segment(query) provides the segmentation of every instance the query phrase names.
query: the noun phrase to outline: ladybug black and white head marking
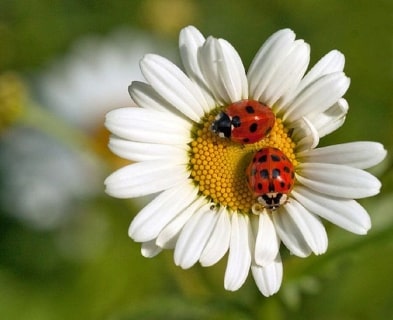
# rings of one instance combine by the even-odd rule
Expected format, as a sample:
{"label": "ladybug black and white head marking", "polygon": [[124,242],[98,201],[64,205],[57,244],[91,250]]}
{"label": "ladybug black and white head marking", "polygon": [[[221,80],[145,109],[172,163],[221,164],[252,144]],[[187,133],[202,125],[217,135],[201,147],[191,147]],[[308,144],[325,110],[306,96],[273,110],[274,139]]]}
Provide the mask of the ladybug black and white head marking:
{"label": "ladybug black and white head marking", "polygon": [[287,194],[274,192],[270,192],[272,193],[267,193],[262,195],[257,198],[257,201],[265,208],[274,211],[282,205],[286,203],[288,201],[288,197]]}
{"label": "ladybug black and white head marking", "polygon": [[240,125],[240,121],[239,117],[234,117],[233,119],[227,114],[223,112],[221,112],[216,116],[215,120],[212,124],[211,129],[214,133],[218,134],[219,137],[224,138],[231,138],[231,134],[234,127],[239,127]]}

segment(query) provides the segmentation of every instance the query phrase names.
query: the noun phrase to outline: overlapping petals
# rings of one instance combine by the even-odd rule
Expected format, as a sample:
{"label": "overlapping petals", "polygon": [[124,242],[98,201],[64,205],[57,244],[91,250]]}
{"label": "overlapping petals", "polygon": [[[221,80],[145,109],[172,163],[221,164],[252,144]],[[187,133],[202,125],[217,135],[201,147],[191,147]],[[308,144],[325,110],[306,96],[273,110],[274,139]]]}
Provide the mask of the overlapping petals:
{"label": "overlapping petals", "polygon": [[[138,213],[129,228],[129,236],[142,244],[142,255],[152,258],[163,249],[174,249],[174,263],[183,268],[189,268],[199,262],[203,266],[212,266],[227,254],[228,258],[224,279],[225,288],[232,291],[241,288],[250,271],[262,295],[269,296],[279,291],[283,274],[283,269],[279,249],[282,242],[294,255],[305,257],[311,254],[324,254],[328,245],[327,235],[321,217],[351,232],[364,235],[372,225],[366,211],[355,199],[372,196],[379,192],[381,184],[374,176],[364,170],[381,162],[387,153],[381,144],[370,142],[355,142],[321,148],[317,148],[320,138],[339,128],[344,122],[348,109],[348,103],[343,97],[351,82],[343,71],[345,62],[344,56],[336,50],[329,52],[307,72],[310,56],[310,46],[302,40],[296,40],[293,30],[284,29],[273,34],[258,51],[247,73],[237,52],[228,41],[211,37],[206,38],[195,28],[189,25],[180,32],[179,45],[184,71],[166,59],[150,53],[141,60],[141,69],[147,83],[133,82],[129,89],[130,95],[139,107],[118,109],[107,114],[106,126],[112,133],[109,146],[113,153],[135,162],[115,172],[105,180],[107,194],[121,198],[129,198],[158,193],[154,199]],[[264,210],[258,215],[235,212],[202,196],[190,176],[189,163],[189,144],[193,140],[192,127],[217,106],[224,106],[243,99],[254,99],[268,105],[291,133],[297,160],[296,181],[288,202],[275,211]]]}

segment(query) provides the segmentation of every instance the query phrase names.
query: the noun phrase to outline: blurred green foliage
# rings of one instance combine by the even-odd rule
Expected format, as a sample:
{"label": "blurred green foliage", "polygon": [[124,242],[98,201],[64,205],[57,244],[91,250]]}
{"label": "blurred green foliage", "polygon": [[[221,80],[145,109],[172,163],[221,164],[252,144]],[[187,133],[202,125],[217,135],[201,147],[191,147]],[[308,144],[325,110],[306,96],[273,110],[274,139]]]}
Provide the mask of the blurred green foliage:
{"label": "blurred green foliage", "polygon": [[[382,195],[361,202],[369,211],[375,226],[366,237],[356,236],[327,224],[330,242],[328,252],[322,256],[301,259],[284,253],[284,280],[280,293],[270,298],[264,298],[250,279],[237,293],[225,292],[223,285],[225,261],[206,269],[196,266],[188,271],[173,266],[172,252],[164,252],[152,260],[140,256],[140,248],[127,237],[127,226],[138,210],[138,205],[130,201],[111,199],[102,192],[92,198],[79,199],[73,216],[61,226],[48,230],[37,230],[0,211],[0,319],[128,319],[343,319],[389,319],[393,313],[393,228],[393,170],[391,154],[383,164],[374,170],[384,184]],[[289,27],[310,44],[312,64],[331,49],[338,49],[346,55],[346,73],[351,79],[351,87],[346,97],[351,107],[346,122],[338,131],[323,139],[322,145],[357,140],[381,141],[391,153],[393,142],[392,118],[393,114],[392,22],[393,4],[390,0],[276,1],[145,0],[114,1],[38,0],[15,1],[1,0],[0,5],[0,72],[13,71],[22,76],[34,96],[34,74],[58,57],[65,55],[76,39],[87,34],[106,34],[115,28],[127,26],[149,32],[176,47],[178,32],[186,24],[194,24],[205,34],[225,38],[233,44],[248,65],[261,44],[270,34],[280,28]],[[102,169],[106,175],[113,169],[105,164]]]}

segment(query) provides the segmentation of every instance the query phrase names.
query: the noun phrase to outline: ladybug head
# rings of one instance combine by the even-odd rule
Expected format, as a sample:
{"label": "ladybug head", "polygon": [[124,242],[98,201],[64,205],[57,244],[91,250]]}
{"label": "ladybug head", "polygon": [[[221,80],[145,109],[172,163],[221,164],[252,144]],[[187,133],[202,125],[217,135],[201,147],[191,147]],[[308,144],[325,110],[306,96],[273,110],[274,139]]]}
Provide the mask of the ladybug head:
{"label": "ladybug head", "polygon": [[216,120],[212,123],[211,130],[215,133],[222,138],[229,138],[231,137],[232,125],[232,121],[230,117],[225,113],[224,112],[220,112],[215,119]]}
{"label": "ladybug head", "polygon": [[287,194],[274,192],[270,192],[262,195],[257,198],[258,202],[264,207],[267,209],[274,211],[287,202],[288,198]]}

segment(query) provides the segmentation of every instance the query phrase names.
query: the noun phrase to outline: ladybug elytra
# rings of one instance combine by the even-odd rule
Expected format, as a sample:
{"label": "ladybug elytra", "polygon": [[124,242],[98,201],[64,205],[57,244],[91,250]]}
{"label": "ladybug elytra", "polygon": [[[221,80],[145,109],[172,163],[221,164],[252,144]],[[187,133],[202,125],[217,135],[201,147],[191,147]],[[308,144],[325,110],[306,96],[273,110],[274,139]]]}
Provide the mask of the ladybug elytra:
{"label": "ladybug elytra", "polygon": [[235,142],[243,144],[251,144],[259,141],[268,135],[272,129],[275,122],[275,115],[269,107],[255,100],[241,100],[230,105],[223,111],[218,114],[215,120],[212,124],[211,130],[223,138],[228,138]]}
{"label": "ladybug elytra", "polygon": [[293,188],[295,176],[294,171],[294,167],[292,163],[283,152],[276,148],[270,147],[266,147],[256,152],[253,157],[251,162],[247,168],[246,171],[248,185],[250,190],[260,204],[265,208],[271,210],[275,210],[281,205],[287,202],[289,194]]}

